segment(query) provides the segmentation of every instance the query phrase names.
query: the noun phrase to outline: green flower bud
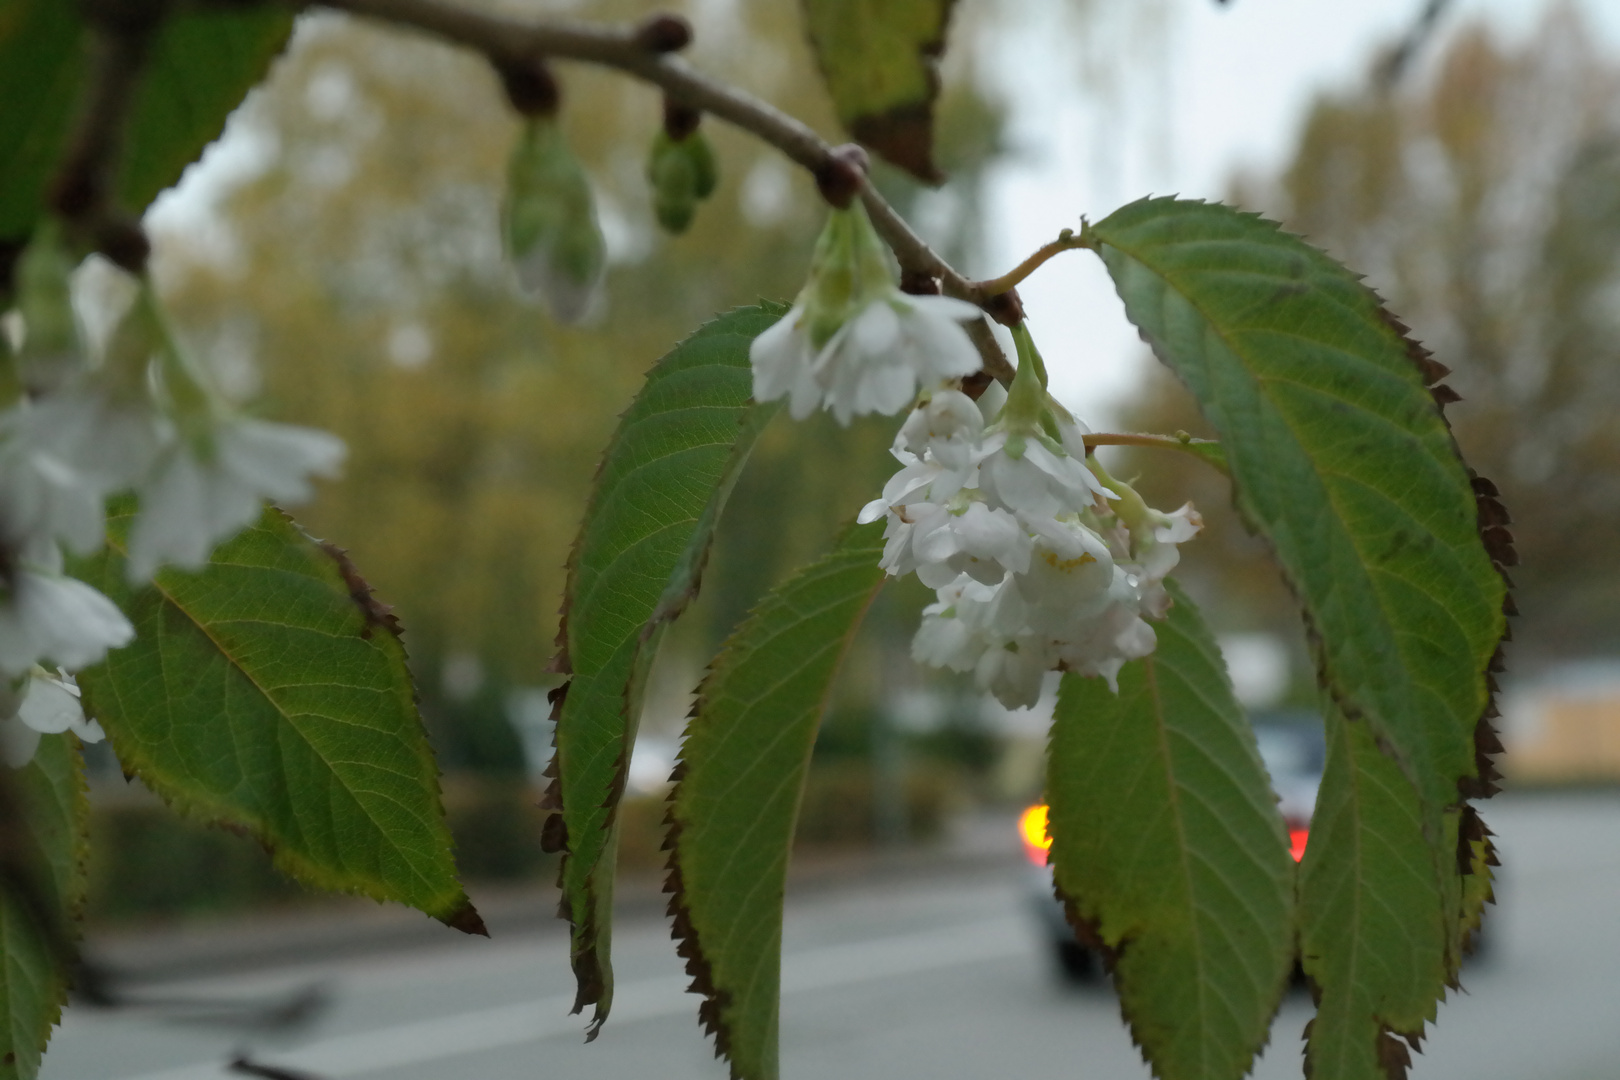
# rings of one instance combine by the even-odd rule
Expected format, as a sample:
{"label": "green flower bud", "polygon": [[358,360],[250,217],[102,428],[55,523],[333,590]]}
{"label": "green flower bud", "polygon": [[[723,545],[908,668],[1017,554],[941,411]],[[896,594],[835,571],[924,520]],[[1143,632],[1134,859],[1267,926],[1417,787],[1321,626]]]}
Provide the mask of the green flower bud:
{"label": "green flower bud", "polygon": [[669,232],[677,234],[686,231],[694,215],[697,202],[710,196],[716,187],[718,178],[716,160],[709,144],[700,129],[679,140],[673,139],[662,129],[654,137],[647,164],[647,176],[653,190],[654,210],[660,225]]}
{"label": "green flower bud", "polygon": [[688,228],[694,216],[698,197],[696,193],[698,178],[693,160],[684,148],[685,140],[676,143],[661,129],[655,136],[647,164],[647,177],[653,191],[653,206],[659,224],[670,233],[679,234]]}
{"label": "green flower bud", "polygon": [[605,273],[606,253],[587,174],[570,150],[554,118],[537,116],[527,119],[510,156],[503,217],[505,244],[523,289],[544,299],[554,315],[567,323],[583,317]]}
{"label": "green flower bud", "polygon": [[23,324],[23,338],[17,357],[17,373],[22,385],[36,392],[54,389],[87,366],[71,299],[71,276],[75,263],[54,221],[41,224],[16,267],[17,309]]}
{"label": "green flower bud", "polygon": [[718,163],[711,146],[700,128],[682,141],[681,145],[692,162],[696,177],[694,192],[699,200],[710,198],[718,184]]}

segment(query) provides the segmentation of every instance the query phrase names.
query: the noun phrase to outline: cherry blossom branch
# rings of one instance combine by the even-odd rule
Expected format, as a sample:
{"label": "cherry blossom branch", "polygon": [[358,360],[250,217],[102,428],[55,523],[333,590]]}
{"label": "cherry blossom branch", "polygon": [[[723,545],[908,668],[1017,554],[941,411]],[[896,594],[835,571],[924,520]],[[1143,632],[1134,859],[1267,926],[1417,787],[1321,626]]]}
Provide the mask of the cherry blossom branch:
{"label": "cherry blossom branch", "polygon": [[[410,27],[479,51],[497,66],[521,66],[558,58],[612,68],[661,88],[670,99],[718,117],[761,139],[816,176],[840,166],[834,147],[800,120],[751,95],[704,74],[669,52],[686,44],[684,36],[668,32],[679,21],[670,16],[654,16],[632,27],[599,26],[558,18],[517,18],[471,10],[437,0],[319,0],[319,6]],[[894,253],[905,275],[938,278],[943,294],[983,305],[990,295],[951,266],[920,237],[871,184],[862,180],[860,195],[875,228]],[[970,330],[988,374],[1009,382],[1016,371],[982,320]]]}

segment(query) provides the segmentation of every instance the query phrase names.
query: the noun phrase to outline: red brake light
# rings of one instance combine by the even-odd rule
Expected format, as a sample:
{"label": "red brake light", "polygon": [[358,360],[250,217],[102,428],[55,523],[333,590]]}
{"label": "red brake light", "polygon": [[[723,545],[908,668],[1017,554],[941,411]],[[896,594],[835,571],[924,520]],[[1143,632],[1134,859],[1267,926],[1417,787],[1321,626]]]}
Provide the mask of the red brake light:
{"label": "red brake light", "polygon": [[1301,861],[1306,849],[1308,838],[1308,828],[1292,828],[1288,829],[1292,856],[1296,862]]}
{"label": "red brake light", "polygon": [[1029,807],[1020,816],[1018,827],[1024,845],[1026,857],[1035,865],[1044,867],[1047,863],[1047,854],[1052,842],[1047,832],[1048,807],[1042,802]]}

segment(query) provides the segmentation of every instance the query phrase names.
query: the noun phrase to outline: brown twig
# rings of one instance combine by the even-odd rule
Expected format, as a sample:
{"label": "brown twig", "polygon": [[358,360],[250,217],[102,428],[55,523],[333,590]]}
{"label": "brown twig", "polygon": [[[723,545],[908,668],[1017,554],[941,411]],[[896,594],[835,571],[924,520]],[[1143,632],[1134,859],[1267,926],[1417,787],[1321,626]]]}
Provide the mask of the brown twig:
{"label": "brown twig", "polygon": [[[412,28],[479,51],[497,65],[532,63],[543,58],[569,60],[613,68],[662,89],[668,97],[748,131],[814,174],[833,164],[835,148],[796,118],[748,94],[705,75],[677,56],[650,49],[635,28],[599,26],[558,18],[517,18],[471,10],[437,0],[321,0],[321,6]],[[863,184],[860,195],[876,230],[894,252],[904,274],[939,278],[943,294],[977,303],[985,297],[979,288],[940,257],[869,184]],[[986,326],[972,336],[989,374],[1008,382],[1016,372]]]}

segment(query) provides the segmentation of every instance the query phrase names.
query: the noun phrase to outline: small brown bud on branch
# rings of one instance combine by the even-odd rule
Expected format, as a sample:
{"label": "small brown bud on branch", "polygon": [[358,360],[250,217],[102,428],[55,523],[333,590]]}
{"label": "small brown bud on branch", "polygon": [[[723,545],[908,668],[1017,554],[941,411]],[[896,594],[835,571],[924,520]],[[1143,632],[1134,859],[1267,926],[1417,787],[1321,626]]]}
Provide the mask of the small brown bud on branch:
{"label": "small brown bud on branch", "polygon": [[547,116],[556,113],[560,102],[560,91],[557,81],[544,61],[537,57],[526,60],[498,61],[493,62],[512,108],[523,116]]}
{"label": "small brown bud on branch", "polygon": [[690,23],[682,16],[670,13],[656,13],[646,18],[635,28],[635,40],[640,46],[650,52],[661,54],[676,52],[686,48],[692,40],[693,32]]}
{"label": "small brown bud on branch", "polygon": [[899,288],[902,292],[913,295],[940,295],[941,289],[938,280],[932,275],[923,271],[907,270],[902,272]]}
{"label": "small brown bud on branch", "polygon": [[870,161],[865,150],[856,144],[850,143],[833,148],[824,163],[815,170],[815,178],[820,195],[833,207],[841,209],[847,208],[862,188]]}
{"label": "small brown bud on branch", "polygon": [[984,300],[983,307],[987,314],[1001,324],[1010,327],[1022,322],[1025,316],[1020,297],[1015,287],[996,294]]}
{"label": "small brown bud on branch", "polygon": [[671,141],[680,142],[692,135],[698,129],[702,116],[701,111],[666,95],[664,99],[664,129]]}

